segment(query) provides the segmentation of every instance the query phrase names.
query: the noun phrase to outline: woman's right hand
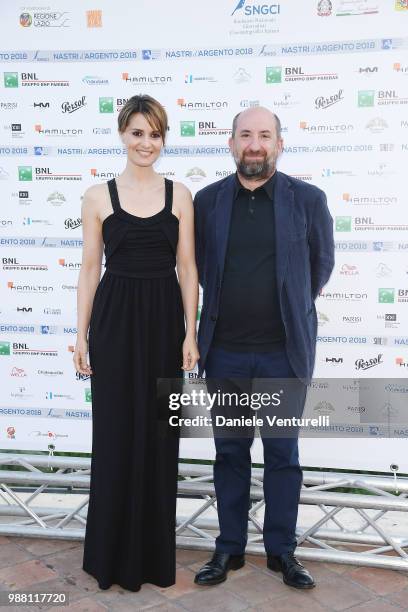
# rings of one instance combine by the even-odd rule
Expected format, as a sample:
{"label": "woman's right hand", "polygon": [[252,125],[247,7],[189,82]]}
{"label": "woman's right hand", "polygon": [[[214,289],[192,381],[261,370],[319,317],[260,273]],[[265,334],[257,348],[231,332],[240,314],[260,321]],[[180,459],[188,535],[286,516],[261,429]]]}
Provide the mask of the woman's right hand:
{"label": "woman's right hand", "polygon": [[88,343],[86,339],[77,339],[73,357],[74,366],[77,372],[86,375],[92,375],[92,371],[90,366],[87,361],[88,347]]}

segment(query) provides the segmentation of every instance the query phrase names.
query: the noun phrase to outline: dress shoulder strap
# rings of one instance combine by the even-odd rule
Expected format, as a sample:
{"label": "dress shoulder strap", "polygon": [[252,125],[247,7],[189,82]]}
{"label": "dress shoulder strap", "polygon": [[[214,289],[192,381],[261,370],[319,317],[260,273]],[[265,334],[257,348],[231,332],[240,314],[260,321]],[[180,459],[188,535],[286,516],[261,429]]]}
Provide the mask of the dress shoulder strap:
{"label": "dress shoulder strap", "polygon": [[111,201],[112,207],[114,212],[118,211],[121,207],[120,204],[115,177],[107,182],[109,190]]}
{"label": "dress shoulder strap", "polygon": [[171,212],[172,211],[173,197],[173,181],[169,180],[170,179],[165,178],[165,209],[170,211]]}

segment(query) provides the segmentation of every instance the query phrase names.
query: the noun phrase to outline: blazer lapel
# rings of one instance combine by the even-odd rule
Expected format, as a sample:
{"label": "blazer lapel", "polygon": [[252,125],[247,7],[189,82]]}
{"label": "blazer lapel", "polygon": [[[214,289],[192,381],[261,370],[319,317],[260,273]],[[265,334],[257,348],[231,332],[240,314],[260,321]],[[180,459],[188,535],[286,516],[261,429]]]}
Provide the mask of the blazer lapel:
{"label": "blazer lapel", "polygon": [[219,279],[222,279],[225,261],[226,251],[229,233],[232,209],[234,200],[234,193],[235,175],[230,175],[222,185],[217,194],[215,208],[215,225],[216,237],[217,259],[219,274]]}
{"label": "blazer lapel", "polygon": [[278,171],[277,174],[274,195],[275,221],[276,257],[276,272],[278,293],[280,294],[286,269],[290,245],[290,237],[292,233],[294,202],[294,197],[293,192],[290,187],[286,175]]}

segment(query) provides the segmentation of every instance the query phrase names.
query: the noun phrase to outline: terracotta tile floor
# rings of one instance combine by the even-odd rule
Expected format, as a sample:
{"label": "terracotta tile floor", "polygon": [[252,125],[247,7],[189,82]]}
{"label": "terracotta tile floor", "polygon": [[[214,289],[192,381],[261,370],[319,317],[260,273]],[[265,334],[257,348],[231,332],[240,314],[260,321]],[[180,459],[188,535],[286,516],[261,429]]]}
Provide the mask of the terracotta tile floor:
{"label": "terracotta tile floor", "polygon": [[210,556],[206,552],[183,550],[177,551],[177,584],[165,590],[152,585],[144,585],[139,593],[132,593],[114,585],[109,591],[100,591],[95,580],[82,571],[82,543],[11,537],[0,537],[0,591],[23,589],[58,593],[61,589],[69,593],[70,604],[64,607],[30,606],[0,607],[0,610],[74,610],[82,612],[100,612],[108,610],[115,612],[146,610],[159,611],[230,612],[241,611],[314,612],[351,610],[355,612],[395,612],[408,609],[408,573],[395,571],[315,562],[304,562],[318,583],[316,588],[305,592],[296,590],[284,585],[279,576],[267,570],[264,558],[248,556],[246,566],[238,571],[229,573],[228,581],[215,587],[199,587],[193,584],[194,573]]}

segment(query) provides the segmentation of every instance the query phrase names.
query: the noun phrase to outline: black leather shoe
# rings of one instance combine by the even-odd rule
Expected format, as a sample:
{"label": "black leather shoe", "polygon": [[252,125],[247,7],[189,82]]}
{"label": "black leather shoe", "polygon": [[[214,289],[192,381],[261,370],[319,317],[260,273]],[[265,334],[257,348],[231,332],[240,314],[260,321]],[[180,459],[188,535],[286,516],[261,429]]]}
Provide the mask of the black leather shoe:
{"label": "black leather shoe", "polygon": [[207,586],[219,584],[227,579],[227,574],[229,570],[237,570],[241,568],[245,565],[245,554],[235,555],[227,553],[219,553],[215,552],[211,560],[204,565],[195,576],[195,584]]}
{"label": "black leather shoe", "polygon": [[301,589],[309,589],[316,586],[315,582],[313,578],[306,568],[298,561],[293,552],[290,552],[277,556],[268,555],[267,560],[267,567],[271,570],[277,572],[282,572],[284,583],[290,586]]}

